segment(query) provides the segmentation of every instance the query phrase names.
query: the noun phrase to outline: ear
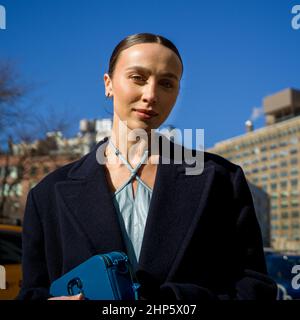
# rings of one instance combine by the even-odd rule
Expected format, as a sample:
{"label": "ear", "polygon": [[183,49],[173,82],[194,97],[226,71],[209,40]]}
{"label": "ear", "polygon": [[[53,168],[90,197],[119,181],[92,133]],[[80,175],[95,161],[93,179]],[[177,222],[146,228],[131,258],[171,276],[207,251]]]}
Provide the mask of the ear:
{"label": "ear", "polygon": [[104,80],[105,91],[105,95],[108,97],[112,97],[113,95],[112,85],[112,81],[110,77],[107,73],[105,73],[103,78]]}

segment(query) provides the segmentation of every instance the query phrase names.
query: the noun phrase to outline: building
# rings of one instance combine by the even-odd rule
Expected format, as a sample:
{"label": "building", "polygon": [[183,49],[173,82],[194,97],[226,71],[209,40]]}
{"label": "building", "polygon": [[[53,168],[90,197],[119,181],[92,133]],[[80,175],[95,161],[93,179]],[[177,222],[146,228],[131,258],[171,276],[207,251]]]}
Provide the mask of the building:
{"label": "building", "polygon": [[11,224],[21,224],[23,219],[23,215],[28,192],[34,186],[45,176],[52,171],[79,158],[75,155],[37,155],[30,153],[18,155],[0,156],[0,223]]}
{"label": "building", "polygon": [[82,156],[88,153],[97,143],[105,137],[111,135],[112,123],[112,119],[106,118],[108,119],[98,119],[90,120],[84,119],[80,120],[79,131],[75,137],[69,138],[64,137],[62,133],[58,131],[56,132],[48,132],[44,140],[37,140],[30,144],[19,143],[12,146],[12,151],[14,155],[21,155],[24,150],[28,150],[29,148],[38,155],[73,155]]}
{"label": "building", "polygon": [[11,151],[7,154],[0,155],[0,223],[15,224],[22,224],[23,216],[28,191],[42,179],[46,175],[52,171],[70,162],[78,159],[87,153],[95,146],[97,142],[106,136],[110,136],[112,124],[112,119],[97,119],[95,120],[80,120],[80,132],[74,137],[70,139],[65,138],[61,132],[48,132],[44,140],[37,140],[30,144],[26,143],[12,144]]}
{"label": "building", "polygon": [[102,140],[105,137],[111,136],[112,124],[112,119],[100,119],[90,120],[84,119],[80,121],[80,133],[79,133],[76,142],[76,137],[73,141],[74,145],[81,149],[81,153],[84,154],[88,153],[96,144],[97,142]]}
{"label": "building", "polygon": [[[219,154],[242,167],[249,182],[265,191],[269,195],[270,201],[271,244],[275,249],[284,250],[300,250],[300,190],[299,186],[300,170],[300,95],[300,91],[292,89],[286,89],[263,99],[263,104],[266,122],[266,126],[257,130],[253,130],[253,124],[249,121],[246,122],[246,133],[218,143],[208,151]],[[268,211],[264,213],[268,216]]]}

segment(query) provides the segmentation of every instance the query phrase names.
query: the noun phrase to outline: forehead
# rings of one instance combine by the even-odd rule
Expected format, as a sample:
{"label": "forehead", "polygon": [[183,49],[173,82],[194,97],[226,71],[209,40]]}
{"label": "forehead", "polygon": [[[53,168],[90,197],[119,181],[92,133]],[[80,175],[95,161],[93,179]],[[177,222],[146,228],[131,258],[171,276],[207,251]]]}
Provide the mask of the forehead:
{"label": "forehead", "polygon": [[141,44],[134,45],[126,49],[121,52],[117,62],[116,68],[129,68],[132,66],[139,66],[154,69],[166,71],[171,71],[180,75],[181,71],[181,63],[178,57],[172,50],[168,48],[163,45],[156,43],[145,43]]}

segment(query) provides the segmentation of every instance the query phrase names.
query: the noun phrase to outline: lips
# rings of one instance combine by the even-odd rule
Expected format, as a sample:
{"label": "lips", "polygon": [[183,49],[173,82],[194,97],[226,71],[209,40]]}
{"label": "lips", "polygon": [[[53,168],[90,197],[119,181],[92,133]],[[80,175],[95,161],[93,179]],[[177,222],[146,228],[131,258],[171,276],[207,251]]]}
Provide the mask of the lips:
{"label": "lips", "polygon": [[145,119],[149,119],[153,117],[158,115],[158,113],[152,110],[142,109],[133,109],[137,114],[140,117]]}

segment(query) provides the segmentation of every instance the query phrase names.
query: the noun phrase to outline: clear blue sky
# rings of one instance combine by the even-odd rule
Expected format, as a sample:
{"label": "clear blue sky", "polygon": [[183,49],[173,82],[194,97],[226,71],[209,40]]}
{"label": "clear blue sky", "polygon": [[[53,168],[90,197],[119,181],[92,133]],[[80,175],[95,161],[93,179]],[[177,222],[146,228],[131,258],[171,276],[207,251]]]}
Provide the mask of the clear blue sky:
{"label": "clear blue sky", "polygon": [[[102,77],[107,68],[110,55],[115,45],[127,35],[140,32],[149,32],[161,34],[171,39],[178,47],[183,58],[185,69],[178,101],[166,123],[181,128],[205,128],[205,147],[211,147],[216,142],[244,133],[244,123],[251,115],[253,107],[261,107],[263,97],[288,87],[300,88],[300,31],[291,28],[291,7],[300,1],[276,0],[197,0],[186,0],[182,1],[170,0],[133,1],[73,0],[0,0],[0,4],[5,6],[7,14],[7,31],[0,30],[0,59],[8,59],[16,63],[18,71],[24,80],[34,84],[34,95],[39,98],[39,107],[43,113],[48,108],[67,109],[75,118],[71,133],[75,134],[78,130],[78,122],[80,118],[95,118],[108,117],[111,104],[105,99]],[[256,128],[261,127],[265,121],[262,117],[253,122]]]}

